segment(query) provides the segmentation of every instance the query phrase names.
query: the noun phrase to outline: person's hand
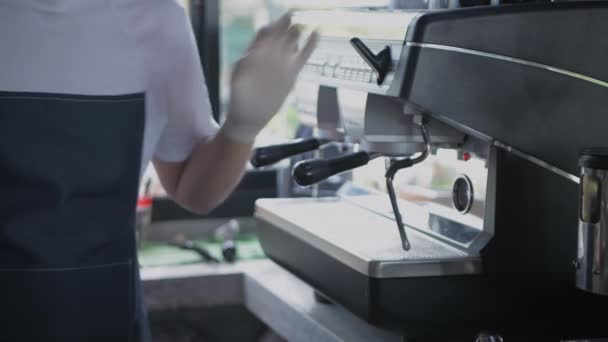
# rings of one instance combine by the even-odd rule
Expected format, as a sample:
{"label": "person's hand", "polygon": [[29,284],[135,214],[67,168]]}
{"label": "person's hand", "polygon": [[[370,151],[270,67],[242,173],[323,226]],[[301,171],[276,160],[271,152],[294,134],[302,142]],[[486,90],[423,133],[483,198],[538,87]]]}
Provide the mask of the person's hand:
{"label": "person's hand", "polygon": [[291,14],[287,13],[282,18],[259,31],[244,57],[239,60],[234,66],[231,81],[231,95],[228,112],[224,126],[225,131],[230,138],[247,143],[252,143],[257,135],[277,112],[290,92],[299,73],[313,52],[317,44],[319,37],[316,32],[311,35],[305,45],[299,50],[300,29],[296,26],[291,25]]}

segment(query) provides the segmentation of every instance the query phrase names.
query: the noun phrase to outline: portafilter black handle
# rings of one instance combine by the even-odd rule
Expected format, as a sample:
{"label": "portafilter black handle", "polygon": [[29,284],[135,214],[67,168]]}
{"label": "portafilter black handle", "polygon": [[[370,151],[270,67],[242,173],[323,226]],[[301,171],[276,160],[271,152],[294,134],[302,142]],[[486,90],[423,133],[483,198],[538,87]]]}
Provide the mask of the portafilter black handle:
{"label": "portafilter black handle", "polygon": [[379,155],[366,152],[358,152],[356,153],[350,154],[330,159],[314,159],[298,162],[293,169],[293,177],[295,182],[301,186],[309,186],[320,182],[334,175],[366,165],[371,160],[377,157]]}
{"label": "portafilter black handle", "polygon": [[310,138],[308,139],[300,139],[282,144],[268,146],[256,148],[254,151],[250,161],[254,167],[261,167],[270,165],[278,162],[283,159],[303,153],[313,151],[318,149],[329,141],[315,138]]}

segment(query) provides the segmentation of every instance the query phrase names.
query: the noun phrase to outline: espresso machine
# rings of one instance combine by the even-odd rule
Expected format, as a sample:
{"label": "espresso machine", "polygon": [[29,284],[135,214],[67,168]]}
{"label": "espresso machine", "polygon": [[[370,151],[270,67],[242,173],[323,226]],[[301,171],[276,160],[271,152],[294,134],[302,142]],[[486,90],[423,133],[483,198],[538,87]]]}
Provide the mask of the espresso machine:
{"label": "espresso machine", "polygon": [[261,244],[269,257],[314,287],[320,296],[345,308],[372,324],[402,332],[407,341],[474,341],[478,333],[488,331],[508,341],[556,341],[608,336],[605,312],[608,308],[607,210],[608,131],[608,39],[608,3],[603,1],[577,1],[398,10],[374,9],[295,12],[294,21],[305,27],[318,27],[323,38],[303,72],[295,92],[308,100],[307,108],[316,115],[318,137],[257,149],[251,162],[258,167],[332,144],[348,144],[354,152],[334,157],[300,161],[293,169],[294,182],[308,187],[342,172],[376,167],[375,187],[347,182],[335,196],[257,200],[256,208]]}

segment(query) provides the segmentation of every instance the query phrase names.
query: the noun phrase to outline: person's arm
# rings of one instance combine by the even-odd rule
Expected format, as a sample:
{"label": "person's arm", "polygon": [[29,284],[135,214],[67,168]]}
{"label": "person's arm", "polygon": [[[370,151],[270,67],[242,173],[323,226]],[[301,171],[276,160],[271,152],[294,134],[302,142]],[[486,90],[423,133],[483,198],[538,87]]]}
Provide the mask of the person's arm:
{"label": "person's arm", "polygon": [[243,175],[246,164],[251,154],[252,144],[236,141],[228,137],[221,128],[217,134],[200,142],[188,160],[180,163],[163,162],[155,159],[154,164],[162,184],[169,195],[181,206],[191,211],[203,214],[207,213],[220,204],[234,189]]}
{"label": "person's arm", "polygon": [[318,37],[315,33],[300,51],[297,46],[300,31],[291,25],[290,18],[287,14],[275,23],[261,30],[244,57],[234,65],[231,83],[231,98],[226,121],[216,134],[201,140],[186,160],[179,162],[169,162],[155,159],[154,164],[160,179],[168,194],[180,205],[194,212],[207,213],[224,201],[234,189],[242,177],[246,164],[250,158],[253,141],[259,132],[279,109],[292,87],[298,74],[316,46]]}

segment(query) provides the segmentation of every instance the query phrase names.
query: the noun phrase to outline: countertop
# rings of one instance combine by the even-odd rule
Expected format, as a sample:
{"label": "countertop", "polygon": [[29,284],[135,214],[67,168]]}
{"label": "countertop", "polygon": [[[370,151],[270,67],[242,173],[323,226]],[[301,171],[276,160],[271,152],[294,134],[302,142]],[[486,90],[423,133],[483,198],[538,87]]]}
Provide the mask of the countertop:
{"label": "countertop", "polygon": [[141,273],[147,305],[152,310],[191,307],[208,307],[228,305],[243,305],[259,319],[287,340],[291,342],[330,342],[347,341],[352,342],[391,341],[404,341],[403,337],[393,332],[380,329],[370,325],[338,305],[320,303],[315,300],[313,288],[270,260],[241,261],[233,265],[225,264],[216,265],[204,264],[143,268]]}

